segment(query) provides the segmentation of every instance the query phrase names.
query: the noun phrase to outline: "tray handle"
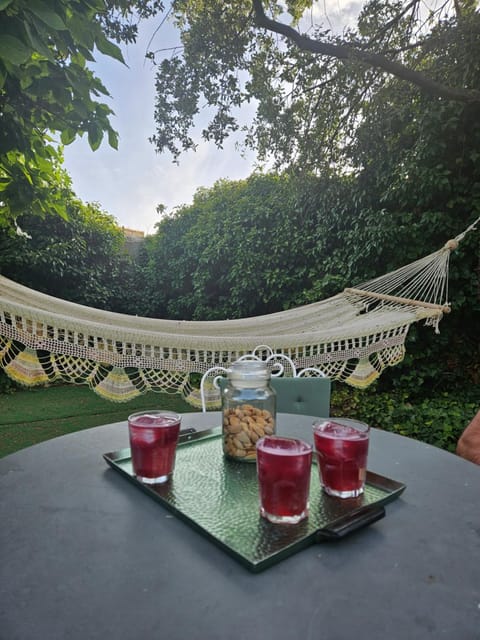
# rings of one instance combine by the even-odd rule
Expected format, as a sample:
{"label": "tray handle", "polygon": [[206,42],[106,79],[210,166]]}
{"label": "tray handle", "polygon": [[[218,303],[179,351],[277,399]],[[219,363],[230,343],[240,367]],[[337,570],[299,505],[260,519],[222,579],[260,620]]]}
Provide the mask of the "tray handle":
{"label": "tray handle", "polygon": [[381,519],[385,516],[385,508],[381,505],[372,505],[355,512],[350,513],[336,520],[326,527],[319,529],[316,533],[316,541],[318,542],[339,540],[351,533],[371,524]]}

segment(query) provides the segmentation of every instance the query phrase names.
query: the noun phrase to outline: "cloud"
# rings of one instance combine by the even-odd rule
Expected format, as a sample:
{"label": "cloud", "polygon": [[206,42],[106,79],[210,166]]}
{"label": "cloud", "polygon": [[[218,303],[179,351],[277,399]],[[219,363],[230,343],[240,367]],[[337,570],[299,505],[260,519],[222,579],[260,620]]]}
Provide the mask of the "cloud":
{"label": "cloud", "polygon": [[363,0],[325,0],[320,2],[316,2],[306,14],[302,22],[302,30],[307,30],[312,26],[328,29],[335,34],[340,34],[347,28],[355,25],[359,14],[365,4]]}

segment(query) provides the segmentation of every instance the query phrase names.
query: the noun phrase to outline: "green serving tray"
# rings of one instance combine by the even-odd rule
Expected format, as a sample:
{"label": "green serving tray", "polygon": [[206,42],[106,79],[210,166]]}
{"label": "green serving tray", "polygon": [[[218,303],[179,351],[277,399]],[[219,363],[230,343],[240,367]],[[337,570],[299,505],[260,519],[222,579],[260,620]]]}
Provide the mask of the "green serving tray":
{"label": "green serving tray", "polygon": [[193,428],[182,432],[177,449],[175,468],[171,480],[162,485],[147,485],[137,480],[133,474],[129,449],[104,454],[104,458],[109,465],[168,509],[211,540],[253,572],[261,571],[313,543],[330,539],[338,539],[385,516],[384,505],[398,497],[405,490],[405,485],[368,471],[364,494],[358,498],[340,499],[326,495],[320,488],[317,465],[312,465],[309,518],[296,525],[278,525],[270,523],[260,516],[256,465],[226,460],[222,450],[221,427],[197,432]]}

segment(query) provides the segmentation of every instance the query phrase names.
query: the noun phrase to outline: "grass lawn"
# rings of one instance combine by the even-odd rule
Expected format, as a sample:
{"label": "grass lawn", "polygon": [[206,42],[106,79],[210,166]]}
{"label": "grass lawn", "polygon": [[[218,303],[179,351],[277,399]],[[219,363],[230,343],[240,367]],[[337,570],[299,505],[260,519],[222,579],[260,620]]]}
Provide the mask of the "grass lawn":
{"label": "grass lawn", "polygon": [[85,386],[66,385],[22,390],[0,395],[0,457],[51,438],[103,424],[125,420],[131,412],[145,408],[157,408],[168,409],[180,412],[196,411],[192,406],[186,403],[180,395],[154,393],[150,392],[126,403],[114,403],[103,399]]}

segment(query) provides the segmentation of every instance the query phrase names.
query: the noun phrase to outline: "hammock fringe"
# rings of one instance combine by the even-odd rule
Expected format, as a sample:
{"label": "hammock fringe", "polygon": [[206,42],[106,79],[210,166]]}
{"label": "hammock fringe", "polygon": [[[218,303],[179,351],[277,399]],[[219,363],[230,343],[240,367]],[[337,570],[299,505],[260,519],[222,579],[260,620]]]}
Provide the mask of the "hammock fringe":
{"label": "hammock fringe", "polygon": [[199,389],[200,379],[211,367],[227,367],[234,361],[256,349],[262,359],[275,352],[289,358],[297,369],[316,368],[330,378],[361,388],[368,387],[386,368],[397,365],[405,356],[405,340],[412,323],[423,321],[438,333],[443,314],[451,312],[448,298],[448,278],[449,256],[468,231],[474,230],[479,218],[465,231],[436,252],[381,277],[345,290],[332,298],[298,308],[253,318],[204,322],[151,319],[108,312],[65,301],[31,290],[0,275],[0,366],[15,382],[30,386],[60,381],[87,385],[104,398],[118,402],[126,402],[147,391],[179,393],[194,407],[202,405]]}

